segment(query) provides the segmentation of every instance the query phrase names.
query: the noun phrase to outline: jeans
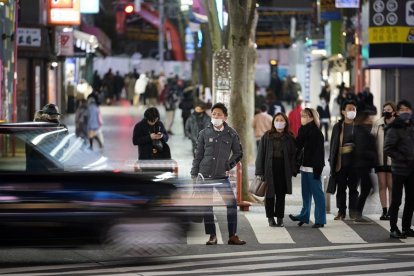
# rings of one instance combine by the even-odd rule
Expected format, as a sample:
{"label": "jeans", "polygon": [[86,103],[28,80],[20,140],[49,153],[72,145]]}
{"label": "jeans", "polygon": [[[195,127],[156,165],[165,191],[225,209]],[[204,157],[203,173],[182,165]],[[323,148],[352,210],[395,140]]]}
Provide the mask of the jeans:
{"label": "jeans", "polygon": [[326,224],[326,206],[324,193],[322,189],[322,184],[321,179],[315,179],[313,173],[301,171],[301,182],[302,192],[303,206],[301,212],[297,217],[300,221],[305,223],[309,223],[312,195],[315,203],[314,217],[315,215],[315,224]]}
{"label": "jeans", "polygon": [[[217,182],[221,181],[221,184],[215,186],[216,189],[220,194],[227,207],[227,217],[229,237],[237,233],[237,203],[229,180],[227,179],[218,179]],[[205,233],[211,235],[216,235],[216,229],[215,225],[214,220],[213,206],[207,206],[204,215]],[[210,195],[212,200],[213,193],[213,189],[212,185],[207,187],[203,187],[203,191],[208,195]]]}
{"label": "jeans", "polygon": [[398,229],[397,225],[399,208],[401,204],[402,198],[402,194],[403,186],[405,189],[405,201],[402,219],[402,230],[404,231],[410,229],[413,214],[414,206],[414,171],[408,176],[397,175],[393,173],[393,177],[392,196],[391,203],[388,214],[390,215],[390,223],[391,231],[394,231]]}
{"label": "jeans", "polygon": [[358,175],[356,169],[349,167],[343,167],[337,174],[336,178],[338,184],[336,198],[337,202],[337,206],[340,214],[346,215],[346,197],[347,195],[346,190],[348,186],[349,192],[349,206],[350,214],[354,214],[357,208],[358,200],[358,192],[357,188],[358,184]]}

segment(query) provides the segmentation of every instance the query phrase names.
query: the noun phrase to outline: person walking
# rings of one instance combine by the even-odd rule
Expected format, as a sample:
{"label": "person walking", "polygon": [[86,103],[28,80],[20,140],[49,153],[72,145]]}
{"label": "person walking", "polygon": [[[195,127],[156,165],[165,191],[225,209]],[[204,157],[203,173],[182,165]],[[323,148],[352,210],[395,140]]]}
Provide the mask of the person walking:
{"label": "person walking", "polygon": [[362,215],[366,201],[373,187],[370,175],[372,169],[376,167],[377,161],[375,139],[373,135],[371,135],[372,124],[372,120],[371,118],[372,112],[366,110],[358,113],[358,115],[355,121],[354,134],[355,147],[354,166],[357,172],[360,185],[360,193],[358,199],[356,208],[355,221],[357,223],[371,223],[371,221],[365,219]]}
{"label": "person walking", "polygon": [[[397,105],[398,117],[387,127],[384,145],[384,153],[392,158],[392,165],[391,163],[393,181],[392,188],[392,195],[391,204],[389,209],[390,221],[390,237],[400,239],[408,237],[414,237],[414,230],[410,228],[413,215],[414,205],[414,127],[412,115],[412,108],[411,103],[405,100],[401,100]],[[401,204],[403,186],[405,189],[405,201],[402,219],[402,233],[397,226],[399,208]]]}
{"label": "person walking", "polygon": [[300,166],[302,194],[303,204],[302,209],[299,215],[294,215],[290,214],[289,216],[292,221],[299,221],[299,227],[305,223],[309,224],[312,196],[315,203],[315,208],[314,212],[315,222],[312,226],[312,228],[322,228],[326,223],[326,206],[324,193],[322,189],[321,174],[325,164],[324,160],[324,138],[322,133],[319,128],[320,126],[319,116],[316,110],[311,108],[305,108],[301,114],[301,122],[302,126],[299,130],[298,136],[296,139],[298,156],[302,156],[298,161]]}
{"label": "person walking", "polygon": [[195,108],[193,113],[192,114],[186,122],[185,127],[185,135],[190,139],[192,143],[193,155],[195,158],[197,146],[197,139],[200,131],[204,129],[210,125],[211,120],[210,116],[207,115],[205,111],[205,105],[201,103],[198,103]]}
{"label": "person walking", "polygon": [[[395,103],[391,102],[388,102],[383,105],[382,117],[375,122],[372,129],[371,134],[375,137],[377,156],[378,160],[377,161],[378,165],[375,169],[378,178],[380,202],[382,207],[382,214],[379,220],[389,220],[390,218],[388,212],[388,205],[391,201],[392,189],[392,181],[391,162],[391,158],[384,154],[384,150],[385,128],[394,121],[396,114],[397,109]],[[387,197],[387,190],[388,192],[388,200]]]}
{"label": "person walking", "polygon": [[[293,135],[289,130],[289,124],[287,116],[282,113],[277,113],[272,120],[270,130],[266,131],[260,140],[256,162],[256,166],[255,175],[265,180],[267,184],[267,188],[265,196],[265,205],[266,215],[270,227],[284,227],[283,221],[285,210],[285,198],[286,194],[292,194],[292,175],[296,176],[296,144]],[[277,222],[274,220],[276,216]]]}
{"label": "person walking", "polygon": [[75,135],[80,138],[84,140],[86,144],[88,141],[88,121],[89,113],[87,101],[84,99],[82,99],[76,111],[75,116]]}
{"label": "person walking", "polygon": [[100,110],[96,102],[94,97],[89,97],[87,101],[88,103],[88,135],[91,151],[93,148],[93,140],[97,141],[100,148],[102,149],[103,147],[103,143],[99,137],[98,134],[99,129],[102,127],[103,123],[102,116],[100,112]]}
{"label": "person walking", "polygon": [[134,91],[135,93],[133,99],[133,105],[136,106],[138,105],[141,100],[144,105],[145,105],[145,101],[144,94],[149,80],[145,73],[141,73],[139,77],[135,82]]}
{"label": "person walking", "polygon": [[259,148],[259,143],[261,139],[265,132],[269,131],[272,127],[272,121],[275,119],[267,113],[267,106],[263,104],[260,108],[260,113],[256,114],[253,119],[252,124],[252,126],[255,132],[255,136],[257,148]]}
{"label": "person walking", "polygon": [[144,111],[144,118],[134,126],[133,135],[132,141],[134,145],[138,146],[138,160],[159,159],[171,159],[171,154],[170,149],[167,143],[169,138],[169,137],[162,122],[160,120],[160,115],[158,109],[154,107],[150,107]]}
{"label": "person walking", "polygon": [[185,126],[188,119],[191,115],[191,112],[194,107],[193,93],[192,89],[185,89],[181,100],[178,107],[181,109],[181,117],[182,117],[184,133],[185,133]]}
{"label": "person walking", "polygon": [[328,133],[330,125],[330,120],[331,116],[330,112],[329,105],[324,97],[320,97],[320,105],[317,106],[317,111],[319,115],[321,124],[320,128],[322,131],[322,127],[324,127],[324,132],[325,142],[328,142],[329,140]]}
{"label": "person walking", "polygon": [[357,114],[355,102],[347,100],[343,102],[341,109],[341,114],[342,118],[335,124],[332,131],[329,157],[330,169],[330,177],[327,192],[334,194],[337,187],[336,197],[338,212],[334,219],[335,220],[343,220],[346,216],[346,198],[347,196],[346,189],[349,188],[349,217],[354,220],[356,211],[359,193],[357,189],[358,185],[358,175],[354,166],[355,156],[354,121]]}
{"label": "person walking", "polygon": [[[237,235],[237,203],[229,179],[229,171],[241,160],[243,153],[239,137],[236,131],[226,123],[228,114],[226,106],[222,103],[217,103],[212,106],[211,110],[212,118],[209,126],[201,131],[198,136],[196,156],[193,161],[191,172],[191,176],[194,180],[200,174],[206,178],[221,181],[220,185],[215,185],[216,190],[218,191],[225,202],[227,207],[227,213],[228,231],[229,235],[228,244],[237,245],[244,245],[246,242],[240,239]],[[210,237],[205,245],[212,245],[217,244],[216,228],[214,221],[213,206],[208,206],[205,211],[204,217],[205,231]],[[209,195],[213,195],[213,186],[207,186],[202,190],[206,190]]]}

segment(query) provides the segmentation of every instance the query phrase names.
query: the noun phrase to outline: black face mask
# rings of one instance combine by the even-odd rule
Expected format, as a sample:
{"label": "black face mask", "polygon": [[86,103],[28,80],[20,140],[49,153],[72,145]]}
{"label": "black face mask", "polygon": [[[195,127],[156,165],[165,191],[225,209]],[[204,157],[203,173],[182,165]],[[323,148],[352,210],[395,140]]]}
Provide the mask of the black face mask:
{"label": "black face mask", "polygon": [[390,119],[392,116],[392,112],[383,112],[382,115],[385,119]]}
{"label": "black face mask", "polygon": [[203,113],[204,112],[195,112],[197,116],[202,117]]}

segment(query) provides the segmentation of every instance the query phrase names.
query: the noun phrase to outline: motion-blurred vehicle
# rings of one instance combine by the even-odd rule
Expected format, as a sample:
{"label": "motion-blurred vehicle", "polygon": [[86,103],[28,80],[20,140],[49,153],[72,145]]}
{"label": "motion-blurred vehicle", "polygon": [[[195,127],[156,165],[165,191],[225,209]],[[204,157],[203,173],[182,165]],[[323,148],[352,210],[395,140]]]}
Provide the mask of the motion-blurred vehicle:
{"label": "motion-blurred vehicle", "polygon": [[171,179],[173,173],[154,170],[149,173],[136,173],[132,167],[129,171],[122,171],[98,152],[90,150],[85,141],[68,132],[66,128],[50,123],[32,122],[28,123],[0,123],[0,245],[73,246],[100,244],[120,254],[132,256],[159,256],[179,253],[183,248],[188,227],[188,214],[183,207],[173,203],[178,186]]}

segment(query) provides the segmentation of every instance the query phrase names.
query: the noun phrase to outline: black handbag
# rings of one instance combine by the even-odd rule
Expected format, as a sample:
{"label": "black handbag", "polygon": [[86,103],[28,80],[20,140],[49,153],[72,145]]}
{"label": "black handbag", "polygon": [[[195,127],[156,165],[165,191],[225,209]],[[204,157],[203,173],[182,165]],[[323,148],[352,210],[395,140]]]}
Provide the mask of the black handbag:
{"label": "black handbag", "polygon": [[159,152],[163,151],[164,147],[162,142],[159,138],[159,140],[153,140],[152,143],[153,148],[157,150],[157,152]]}
{"label": "black handbag", "polygon": [[253,180],[249,187],[249,192],[259,197],[264,197],[266,193],[267,187],[267,182],[265,181],[260,177],[256,177],[255,180]]}

